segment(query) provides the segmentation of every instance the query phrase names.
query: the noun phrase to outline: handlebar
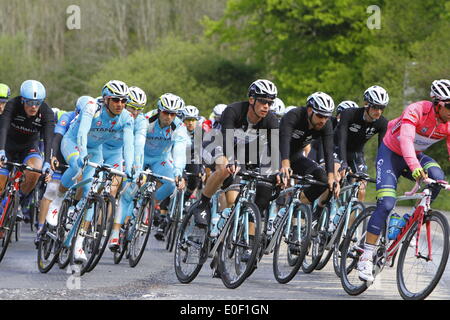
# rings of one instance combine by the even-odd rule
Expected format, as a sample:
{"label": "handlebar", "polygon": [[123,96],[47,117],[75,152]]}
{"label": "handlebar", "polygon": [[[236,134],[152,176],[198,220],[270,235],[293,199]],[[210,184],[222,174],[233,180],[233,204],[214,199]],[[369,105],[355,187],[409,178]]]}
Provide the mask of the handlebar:
{"label": "handlebar", "polygon": [[276,176],[278,175],[263,176],[260,174],[256,172],[252,171],[240,171],[236,173],[236,175],[241,176],[244,180],[255,179],[261,181],[267,182],[273,184],[277,183],[276,182]]}
{"label": "handlebar", "polygon": [[357,172],[355,173],[347,173],[348,177],[353,178],[357,180],[364,180],[372,183],[376,183],[376,180],[372,178],[370,178],[370,176],[363,172]]}
{"label": "handlebar", "polygon": [[87,161],[87,165],[100,170],[101,171],[107,172],[112,174],[120,176],[124,178],[127,178],[127,176],[124,172],[111,168],[108,166],[103,164],[103,165]]}
{"label": "handlebar", "polygon": [[141,181],[141,175],[145,175],[148,177],[155,178],[159,180],[163,180],[168,181],[174,183],[175,183],[175,179],[170,178],[163,176],[155,174],[150,170],[146,169],[148,170],[141,171],[139,174],[139,178]]}
{"label": "handlebar", "polygon": [[50,172],[46,171],[45,173],[41,171],[43,170],[33,168],[24,164],[17,163],[11,162],[4,162],[4,157],[2,157],[2,161],[4,166],[12,166],[17,168],[21,171],[29,171],[41,174],[47,174]]}
{"label": "handlebar", "polygon": [[293,174],[292,176],[291,174],[291,178],[298,180],[304,183],[312,184],[316,185],[323,186],[327,187],[329,185],[326,183],[324,183],[320,181],[313,179],[313,176],[309,175],[301,176]]}
{"label": "handlebar", "polygon": [[[441,180],[434,180],[430,178],[428,178],[422,181],[427,185],[431,185],[438,186],[443,189],[448,190],[450,190],[450,185],[447,181]],[[405,196],[410,196],[414,194],[418,191],[420,187],[420,184],[421,183],[417,182],[416,183],[410,192],[405,192]]]}

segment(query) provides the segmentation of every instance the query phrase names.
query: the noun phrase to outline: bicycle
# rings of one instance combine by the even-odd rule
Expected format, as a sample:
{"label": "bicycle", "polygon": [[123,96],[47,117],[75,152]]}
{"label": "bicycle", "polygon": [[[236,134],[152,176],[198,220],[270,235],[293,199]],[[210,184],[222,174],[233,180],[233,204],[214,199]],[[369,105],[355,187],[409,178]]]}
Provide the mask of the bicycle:
{"label": "bicycle", "polygon": [[42,170],[40,170],[30,167],[25,164],[21,164],[12,162],[5,162],[4,165],[13,168],[9,172],[8,181],[6,185],[5,190],[1,199],[6,199],[3,209],[3,213],[0,217],[0,263],[5,255],[8,247],[11,241],[11,237],[14,229],[19,230],[16,221],[20,198],[19,192],[20,188],[20,184],[25,180],[24,171],[29,171],[42,174]]}
{"label": "bicycle", "polygon": [[218,270],[223,283],[228,288],[233,289],[239,287],[253,270],[258,251],[261,231],[261,219],[258,207],[254,203],[257,182],[262,181],[274,183],[274,179],[267,178],[254,171],[245,171],[235,174],[241,177],[240,188],[237,198],[228,216],[222,214],[219,221],[223,226],[217,237],[210,237],[211,223],[205,228],[200,228],[195,225],[193,212],[194,204],[185,217],[178,234],[174,260],[175,269],[177,277],[181,283],[190,283],[196,276],[209,256],[218,259]]}
{"label": "bicycle", "polygon": [[121,227],[119,235],[119,248],[114,253],[114,263],[119,264],[125,254],[129,262],[130,267],[135,267],[139,262],[145,250],[151,230],[155,206],[153,195],[157,188],[157,183],[164,180],[174,183],[173,179],[158,175],[147,169],[139,174],[139,181],[146,181],[141,187],[133,186],[138,189],[133,200],[133,210],[130,219]]}
{"label": "bicycle", "polygon": [[[403,299],[413,300],[424,299],[433,291],[440,279],[447,263],[449,252],[449,223],[443,214],[430,208],[431,196],[431,187],[437,187],[450,191],[450,185],[444,181],[435,181],[427,178],[424,182],[426,186],[422,192],[416,193],[419,187],[418,183],[411,192],[405,193],[405,196],[398,197],[397,201],[414,199],[418,200],[410,218],[394,240],[390,241],[388,235],[387,220],[384,230],[381,234],[373,257],[375,278],[383,270],[386,265],[394,266],[397,253],[400,248],[396,274],[397,287]],[[363,251],[368,220],[376,207],[369,207],[356,219],[345,238],[343,243],[341,263],[341,282],[345,291],[351,295],[358,295],[365,291],[371,284],[358,278],[357,263]],[[442,256],[437,252],[436,248],[442,248]],[[435,271],[429,271],[436,265]],[[418,270],[412,275],[416,266]],[[435,229],[432,233],[432,224]],[[424,237],[426,241],[421,242]],[[415,239],[415,243],[411,243]]]}
{"label": "bicycle", "polygon": [[[347,174],[348,178],[354,179],[353,183],[342,188],[338,199],[332,196],[318,221],[319,226],[318,231],[318,236],[313,241],[312,256],[312,261],[306,273],[312,272],[314,270],[321,270],[326,266],[332,255],[334,256],[333,261],[333,267],[337,276],[340,277],[339,262],[339,246],[343,237],[347,232],[350,224],[350,220],[354,221],[357,216],[361,214],[365,208],[364,204],[358,201],[358,193],[362,181],[367,181],[376,183],[376,181],[363,172],[353,174],[351,173]],[[346,198],[346,202],[340,202],[342,197]]]}
{"label": "bicycle", "polygon": [[171,196],[171,200],[169,206],[169,212],[166,219],[168,220],[165,230],[166,250],[172,252],[175,243],[177,232],[183,218],[184,206],[184,190],[178,190],[177,188]]}
{"label": "bicycle", "polygon": [[[304,190],[312,185],[327,186],[322,182],[314,180],[312,176],[308,175],[304,176],[292,175],[291,177],[297,181],[293,186],[281,192],[280,197],[290,195],[286,205],[278,211],[278,219],[276,218],[274,222],[275,231],[269,244],[265,250],[265,255],[273,251],[273,271],[275,279],[280,283],[284,284],[289,282],[296,275],[302,264],[306,254],[311,238],[311,211],[309,206],[300,202],[300,195]],[[270,210],[275,210],[272,206]]]}

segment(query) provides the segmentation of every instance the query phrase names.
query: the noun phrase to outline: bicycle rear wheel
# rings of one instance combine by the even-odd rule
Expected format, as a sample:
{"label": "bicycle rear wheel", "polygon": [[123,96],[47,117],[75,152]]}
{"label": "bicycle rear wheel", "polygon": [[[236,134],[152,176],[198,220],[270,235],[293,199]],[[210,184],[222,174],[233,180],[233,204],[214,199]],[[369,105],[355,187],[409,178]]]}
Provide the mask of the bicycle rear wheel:
{"label": "bicycle rear wheel", "polygon": [[64,247],[63,242],[65,241],[66,237],[70,231],[74,222],[70,219],[74,218],[68,216],[68,211],[70,204],[69,200],[64,200],[61,205],[58,220],[58,238],[60,242],[60,246],[58,257],[57,259],[59,268],[64,270],[68,265],[70,261],[70,247]]}
{"label": "bicycle rear wheel", "polygon": [[3,237],[0,241],[0,263],[5,255],[8,247],[11,241],[11,237],[16,223],[17,212],[19,204],[19,198],[14,195],[13,194],[10,198],[8,209],[2,214],[5,215],[2,226],[0,229],[0,233]]}
{"label": "bicycle rear wheel", "polygon": [[200,228],[195,225],[195,220],[192,209],[197,205],[193,204],[188,213],[183,220],[177,237],[174,255],[174,265],[177,278],[181,283],[186,284],[192,282],[198,274],[207,258],[208,252],[208,228]]}
{"label": "bicycle rear wheel", "polygon": [[348,234],[345,236],[342,247],[341,253],[340,274],[341,283],[345,291],[350,295],[358,295],[364,292],[368,287],[366,281],[360,279],[358,270],[357,269],[357,265],[359,258],[363,252],[367,227],[368,222],[375,207],[369,207],[364,210],[355,221],[349,230]]}
{"label": "bicycle rear wheel", "polygon": [[[449,252],[449,227],[447,219],[442,213],[436,211],[432,211],[424,217],[423,225],[418,236],[418,222],[413,226],[408,233],[402,245],[398,260],[397,271],[397,285],[399,292],[403,299],[410,300],[414,300],[425,299],[435,288],[442,276],[448,260]],[[418,256],[416,256],[417,239],[419,239],[418,248]],[[430,250],[432,255],[429,255]]]}
{"label": "bicycle rear wheel", "polygon": [[104,197],[104,199],[107,218],[106,217],[106,221],[103,216],[98,216],[98,222],[104,224],[103,231],[99,247],[99,251],[94,260],[90,266],[88,272],[92,271],[96,266],[102,257],[107,246],[114,222],[115,215],[116,209],[116,203],[115,199],[112,195],[108,195]]}
{"label": "bicycle rear wheel", "polygon": [[[340,270],[341,252],[344,236],[345,238],[344,229],[345,225],[341,223],[339,230],[335,231],[338,232],[336,239],[333,245],[332,252],[333,250],[333,267],[336,275],[340,278]],[[350,227],[358,216],[366,209],[363,203],[356,200],[352,205],[352,209],[351,209],[349,222],[348,226]],[[345,220],[345,217],[341,218]]]}
{"label": "bicycle rear wheel", "polygon": [[173,222],[172,223],[172,228],[168,236],[169,240],[169,244],[168,248],[167,248],[169,252],[172,252],[175,244],[178,230],[181,223],[180,219],[182,207],[181,206],[180,201],[177,201],[176,208],[175,207],[176,213],[175,218]]}
{"label": "bicycle rear wheel", "polygon": [[127,240],[130,227],[130,223],[128,221],[121,229],[119,235],[119,247],[115,252],[114,250],[114,254],[113,261],[114,259],[114,264],[119,264],[121,261],[128,248],[128,240]]}
{"label": "bicycle rear wheel", "polygon": [[[287,239],[286,236],[287,218],[284,225],[280,227],[281,231],[278,235],[273,257],[273,272],[276,280],[280,283],[284,284],[289,282],[296,275],[302,264],[310,240],[311,232],[311,214],[309,206],[301,204],[294,209]],[[300,238],[297,237],[298,233],[297,233],[300,229]]]}
{"label": "bicycle rear wheel", "polygon": [[[253,269],[255,264],[259,246],[261,231],[261,221],[259,209],[254,203],[246,202],[242,206],[239,212],[235,212],[237,218],[232,214],[232,220],[225,234],[224,241],[220,247],[219,252],[219,270],[221,275],[222,281],[227,288],[234,289],[238,287],[242,284]],[[245,225],[247,222],[249,226],[249,233],[245,233]],[[237,230],[235,239],[233,239],[235,229]],[[248,220],[245,222],[246,212],[248,215]]]}
{"label": "bicycle rear wheel", "polygon": [[151,231],[154,209],[155,205],[153,199],[147,198],[140,204],[140,208],[133,227],[133,234],[129,246],[129,263],[130,267],[135,267],[139,262],[145,250]]}
{"label": "bicycle rear wheel", "polygon": [[[319,263],[324,253],[324,248],[327,240],[327,236],[328,232],[326,230],[327,226],[327,222],[329,219],[329,207],[324,207],[321,215],[317,222],[317,227],[316,236],[313,236],[313,230],[311,230],[311,238],[308,249],[302,264],[302,271],[307,274],[313,272],[316,267]],[[324,230],[320,230],[322,225],[325,225]]]}
{"label": "bicycle rear wheel", "polygon": [[42,273],[46,273],[51,270],[51,269],[56,262],[58,257],[59,249],[57,242],[57,237],[56,233],[57,231],[57,227],[51,228],[46,222],[38,245],[37,262],[39,271]]}

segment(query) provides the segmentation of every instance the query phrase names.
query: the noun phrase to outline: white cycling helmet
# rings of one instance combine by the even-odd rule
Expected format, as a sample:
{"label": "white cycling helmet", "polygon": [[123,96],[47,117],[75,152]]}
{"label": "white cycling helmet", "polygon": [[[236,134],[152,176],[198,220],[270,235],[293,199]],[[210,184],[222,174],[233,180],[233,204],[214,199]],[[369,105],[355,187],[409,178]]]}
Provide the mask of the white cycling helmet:
{"label": "white cycling helmet", "polygon": [[364,101],[368,102],[369,106],[371,105],[380,106],[386,107],[388,105],[389,101],[389,97],[387,91],[383,88],[379,86],[375,85],[370,87],[365,91],[364,96]]}
{"label": "white cycling helmet", "polygon": [[183,116],[183,119],[194,119],[199,120],[199,111],[197,107],[191,105],[187,105],[182,112]]}
{"label": "white cycling helmet", "polygon": [[183,99],[178,96],[171,93],[167,93],[162,95],[159,99],[157,103],[158,109],[162,111],[166,111],[172,113],[178,113],[182,111],[185,107],[185,103]]}
{"label": "white cycling helmet", "polygon": [[128,98],[129,89],[127,85],[123,82],[118,80],[112,80],[107,83],[104,86],[102,90],[102,97],[123,98]]}
{"label": "white cycling helmet", "polygon": [[275,115],[280,118],[285,114],[286,110],[284,102],[280,99],[275,97],[273,105],[270,108],[271,111],[274,112]]}
{"label": "white cycling helmet", "polygon": [[322,92],[315,92],[307,98],[307,107],[311,107],[314,113],[320,114],[320,115],[329,117],[331,116],[333,112],[335,107],[333,99],[327,94]]}
{"label": "white cycling helmet", "polygon": [[347,100],[348,101],[343,101],[337,106],[336,110],[336,114],[339,115],[343,110],[353,108],[359,108],[358,104],[353,101]]}
{"label": "white cycling helmet", "polygon": [[259,97],[265,98],[274,99],[277,97],[277,89],[275,85],[270,81],[268,80],[261,79],[257,80],[251,84],[248,90],[248,96],[256,98]]}
{"label": "white cycling helmet", "polygon": [[147,97],[144,91],[141,89],[137,87],[129,87],[129,91],[128,100],[126,105],[135,109],[139,110],[143,110],[145,107],[147,103]]}
{"label": "white cycling helmet", "polygon": [[436,80],[432,82],[430,95],[434,100],[441,101],[446,101],[450,100],[450,80],[444,79],[440,79],[442,80]]}
{"label": "white cycling helmet", "polygon": [[297,106],[288,106],[287,108],[286,106],[285,113],[286,114],[290,111],[297,108]]}
{"label": "white cycling helmet", "polygon": [[54,114],[56,114],[61,110],[59,108],[53,107],[52,110]]}
{"label": "white cycling helmet", "polygon": [[220,104],[216,105],[213,109],[213,113],[215,117],[221,117],[222,114],[225,109],[226,109],[227,105],[225,104]]}

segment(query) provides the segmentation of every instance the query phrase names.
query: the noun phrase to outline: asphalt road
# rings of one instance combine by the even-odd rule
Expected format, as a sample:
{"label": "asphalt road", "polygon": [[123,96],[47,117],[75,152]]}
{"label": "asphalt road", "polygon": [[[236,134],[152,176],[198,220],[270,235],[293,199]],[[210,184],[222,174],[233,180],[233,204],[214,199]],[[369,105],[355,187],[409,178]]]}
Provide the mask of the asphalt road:
{"label": "asphalt road", "polygon": [[[153,300],[242,300],[287,300],[292,299],[347,300],[383,300],[401,299],[397,289],[395,277],[395,268],[386,268],[377,278],[374,284],[363,295],[352,297],[346,294],[334,273],[331,261],[323,270],[305,274],[300,271],[292,281],[284,285],[278,283],[274,278],[272,268],[272,255],[265,256],[255,273],[238,288],[233,290],[225,288],[220,279],[212,279],[208,261],[198,276],[191,284],[185,285],[179,283],[174,273],[173,254],[166,251],[163,243],[152,238],[140,263],[136,268],[130,268],[127,261],[123,260],[120,265],[114,265],[111,252],[107,250],[99,264],[93,271],[79,278],[74,277],[71,273],[56,266],[47,274],[41,274],[37,267],[36,251],[32,242],[34,237],[27,224],[22,230],[20,242],[13,242],[0,265],[0,300],[19,299],[57,300],[61,299],[76,300],[116,299]],[[448,263],[445,273],[439,285],[428,299],[450,300],[450,268]]]}

